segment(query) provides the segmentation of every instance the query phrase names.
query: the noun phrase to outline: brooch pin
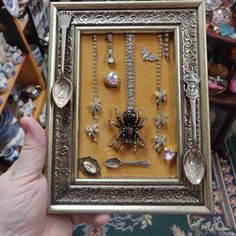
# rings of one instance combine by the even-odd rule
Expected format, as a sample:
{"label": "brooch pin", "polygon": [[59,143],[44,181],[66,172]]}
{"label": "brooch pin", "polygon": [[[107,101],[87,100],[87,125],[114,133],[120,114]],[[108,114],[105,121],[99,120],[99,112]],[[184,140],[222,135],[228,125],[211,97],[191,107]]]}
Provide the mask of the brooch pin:
{"label": "brooch pin", "polygon": [[152,61],[157,61],[159,58],[151,53],[146,47],[142,46],[141,51],[142,57],[144,61],[149,61],[154,62]]}
{"label": "brooch pin", "polygon": [[93,158],[89,156],[87,156],[79,159],[78,163],[78,167],[84,175],[86,175],[90,177],[97,177],[101,176],[101,169],[97,161]]}

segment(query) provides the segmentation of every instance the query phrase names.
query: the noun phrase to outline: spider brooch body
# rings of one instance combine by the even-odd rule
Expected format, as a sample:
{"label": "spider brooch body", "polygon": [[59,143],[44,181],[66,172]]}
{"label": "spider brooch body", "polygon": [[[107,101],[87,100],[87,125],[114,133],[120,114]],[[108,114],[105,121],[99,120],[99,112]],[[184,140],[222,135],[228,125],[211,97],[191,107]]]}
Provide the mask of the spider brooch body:
{"label": "spider brooch body", "polygon": [[123,114],[123,121],[118,110],[115,108],[117,122],[116,124],[113,120],[109,120],[113,126],[120,129],[121,130],[109,145],[109,146],[113,146],[119,141],[121,142],[119,150],[120,151],[123,149],[125,145],[131,145],[133,146],[135,151],[137,151],[138,144],[139,145],[143,146],[145,145],[144,141],[138,132],[138,130],[142,129],[146,123],[148,118],[146,117],[144,118],[142,122],[141,123],[141,119],[142,109],[141,109],[137,112],[133,109],[127,109]]}

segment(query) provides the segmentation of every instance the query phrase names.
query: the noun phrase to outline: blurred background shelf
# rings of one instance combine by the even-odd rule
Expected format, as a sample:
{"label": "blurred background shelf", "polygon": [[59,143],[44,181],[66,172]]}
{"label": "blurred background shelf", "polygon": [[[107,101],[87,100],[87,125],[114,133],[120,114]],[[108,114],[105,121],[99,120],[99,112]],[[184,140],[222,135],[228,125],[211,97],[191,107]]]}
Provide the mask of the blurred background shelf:
{"label": "blurred background shelf", "polygon": [[8,86],[7,90],[3,93],[1,95],[3,101],[1,105],[0,106],[0,115],[2,111],[3,110],[7,102],[9,96],[16,81],[20,72],[25,61],[26,57],[24,55],[22,62],[20,64],[16,65],[15,66],[16,74],[15,76],[8,79]]}

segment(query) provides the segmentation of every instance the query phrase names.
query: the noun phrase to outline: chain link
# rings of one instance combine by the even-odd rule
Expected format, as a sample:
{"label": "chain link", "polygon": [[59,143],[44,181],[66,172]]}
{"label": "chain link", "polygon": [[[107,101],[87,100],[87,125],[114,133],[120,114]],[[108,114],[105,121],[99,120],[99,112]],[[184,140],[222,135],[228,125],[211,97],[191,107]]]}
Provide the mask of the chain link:
{"label": "chain link", "polygon": [[126,35],[126,72],[127,80],[126,78],[127,88],[127,109],[135,109],[135,81],[134,62],[134,57],[135,39],[134,34],[128,33]]}

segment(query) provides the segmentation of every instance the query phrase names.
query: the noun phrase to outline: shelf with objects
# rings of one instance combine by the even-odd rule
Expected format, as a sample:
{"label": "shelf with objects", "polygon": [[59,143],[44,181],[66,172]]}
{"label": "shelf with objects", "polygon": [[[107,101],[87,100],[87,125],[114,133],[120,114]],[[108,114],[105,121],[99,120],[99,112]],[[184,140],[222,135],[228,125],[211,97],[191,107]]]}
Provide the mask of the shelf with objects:
{"label": "shelf with objects", "polygon": [[[212,141],[212,151],[220,154],[226,157],[228,156],[225,146],[225,138],[236,116],[235,107],[236,109],[236,35],[235,31],[236,27],[236,20],[234,14],[234,4],[224,1],[222,2],[218,1],[218,5],[208,11],[207,22],[208,54],[208,70],[209,78],[208,76],[209,96],[210,106],[213,114],[211,135]],[[220,111],[222,120],[217,119],[217,115]]]}
{"label": "shelf with objects", "polygon": [[6,9],[2,8],[0,11],[0,63],[0,95],[1,99],[0,110],[0,139],[1,143],[0,148],[0,171],[4,172],[18,157],[21,148],[23,144],[23,138],[24,134],[22,129],[19,125],[19,119],[23,116],[27,116],[32,115],[37,121],[44,107],[46,95],[46,86],[44,78],[41,73],[40,64],[37,60],[37,56],[33,53],[38,52],[38,58],[42,59],[38,48],[32,48],[26,38],[25,31],[29,22],[29,18],[27,14],[21,19],[12,17]]}

